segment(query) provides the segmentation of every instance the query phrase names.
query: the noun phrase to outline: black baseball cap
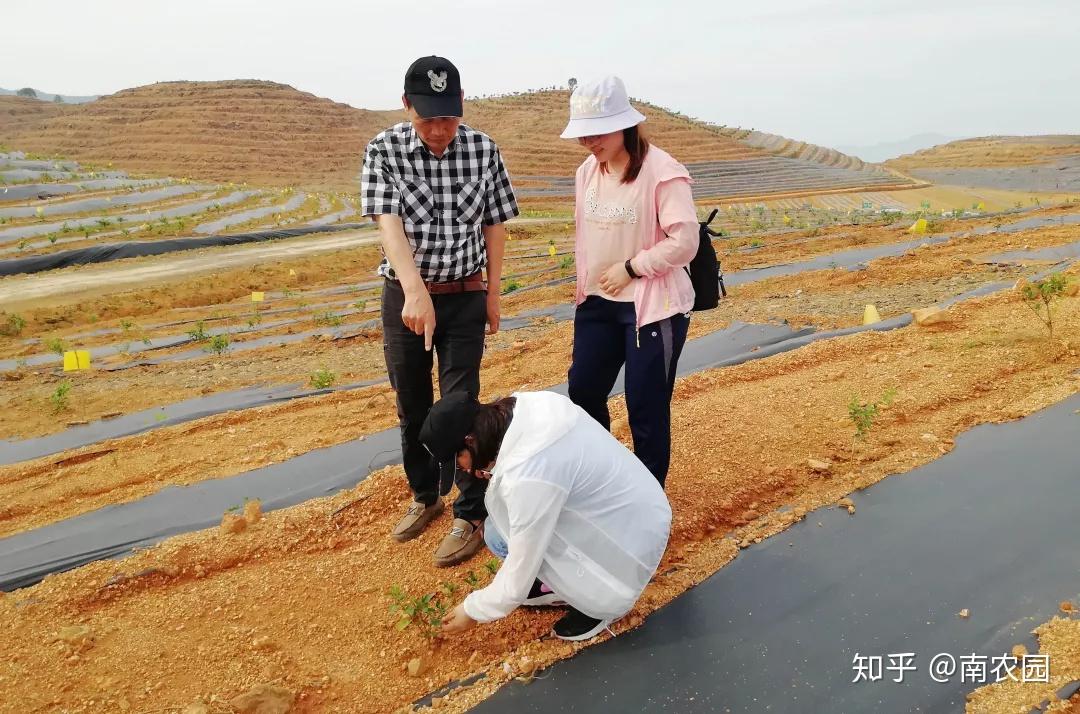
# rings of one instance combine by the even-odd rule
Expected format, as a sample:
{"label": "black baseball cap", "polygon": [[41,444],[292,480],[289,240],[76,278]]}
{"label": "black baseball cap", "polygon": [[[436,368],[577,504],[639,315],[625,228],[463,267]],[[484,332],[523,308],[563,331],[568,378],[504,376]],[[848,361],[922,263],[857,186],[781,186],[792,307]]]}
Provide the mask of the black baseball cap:
{"label": "black baseball cap", "polygon": [[404,92],[410,103],[422,118],[445,117],[463,117],[462,94],[459,72],[449,60],[436,56],[428,56],[416,60],[408,69],[404,84]]}
{"label": "black baseball cap", "polygon": [[443,464],[453,461],[459,451],[463,448],[466,436],[472,431],[474,419],[480,407],[479,401],[466,392],[454,392],[444,397],[433,405],[420,430],[419,439],[438,463]]}

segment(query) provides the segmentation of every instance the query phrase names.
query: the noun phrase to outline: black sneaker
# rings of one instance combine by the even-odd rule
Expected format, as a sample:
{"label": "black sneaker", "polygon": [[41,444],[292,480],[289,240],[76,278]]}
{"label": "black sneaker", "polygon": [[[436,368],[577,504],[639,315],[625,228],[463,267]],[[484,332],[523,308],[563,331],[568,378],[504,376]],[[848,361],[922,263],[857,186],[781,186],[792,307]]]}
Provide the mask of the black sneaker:
{"label": "black sneaker", "polygon": [[527,597],[523,604],[530,607],[561,606],[566,604],[563,600],[556,595],[547,585],[536,579],[533,584]]}
{"label": "black sneaker", "polygon": [[609,626],[611,620],[600,620],[592,618],[571,607],[565,616],[555,623],[553,631],[558,638],[570,641],[582,641],[590,639],[600,633]]}

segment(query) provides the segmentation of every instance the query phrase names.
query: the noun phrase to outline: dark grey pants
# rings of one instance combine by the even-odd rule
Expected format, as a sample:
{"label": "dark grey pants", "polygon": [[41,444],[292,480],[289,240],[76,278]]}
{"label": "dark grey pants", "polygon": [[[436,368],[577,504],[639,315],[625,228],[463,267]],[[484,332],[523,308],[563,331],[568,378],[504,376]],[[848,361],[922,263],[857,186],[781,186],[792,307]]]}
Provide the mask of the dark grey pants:
{"label": "dark grey pants", "polygon": [[[439,495],[440,469],[418,439],[420,430],[433,403],[433,353],[438,356],[440,394],[445,395],[461,390],[478,398],[480,389],[479,373],[483,354],[486,317],[486,293],[481,291],[431,296],[437,317],[432,352],[425,351],[423,335],[416,335],[402,322],[401,313],[404,303],[404,293],[399,281],[385,280],[382,296],[382,319],[384,339],[384,354],[390,383],[396,394],[402,441],[403,463],[410,487],[416,500],[427,505],[433,504]],[[456,477],[459,495],[454,504],[454,516],[468,520],[478,520],[487,517],[483,501],[487,481],[456,470],[456,463],[443,465],[447,479]]]}
{"label": "dark grey pants", "polygon": [[663,486],[670,465],[670,406],[679,358],[687,337],[689,318],[680,313],[637,329],[634,303],[612,301],[596,296],[590,296],[576,308],[574,323],[574,340],[569,378],[569,397],[606,429],[610,429],[608,398],[621,368],[625,367],[624,380],[629,423],[636,455]]}

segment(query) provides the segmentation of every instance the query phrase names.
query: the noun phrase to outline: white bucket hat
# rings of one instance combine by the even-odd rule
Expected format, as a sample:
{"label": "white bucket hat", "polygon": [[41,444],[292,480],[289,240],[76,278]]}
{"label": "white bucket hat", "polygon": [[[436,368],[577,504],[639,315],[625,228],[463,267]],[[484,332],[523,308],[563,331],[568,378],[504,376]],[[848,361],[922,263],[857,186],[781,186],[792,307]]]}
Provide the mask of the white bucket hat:
{"label": "white bucket hat", "polygon": [[573,139],[586,136],[606,134],[635,126],[642,122],[646,121],[646,117],[631,106],[622,80],[615,76],[609,75],[598,80],[582,83],[577,86],[570,98],[570,120],[561,135],[562,139]]}

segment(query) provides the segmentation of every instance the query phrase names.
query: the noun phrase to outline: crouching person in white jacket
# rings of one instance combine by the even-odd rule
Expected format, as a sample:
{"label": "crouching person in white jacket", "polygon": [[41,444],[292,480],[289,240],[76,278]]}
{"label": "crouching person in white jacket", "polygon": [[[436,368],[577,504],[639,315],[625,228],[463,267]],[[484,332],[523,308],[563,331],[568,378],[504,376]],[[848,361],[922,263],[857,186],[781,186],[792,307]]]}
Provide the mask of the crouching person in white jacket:
{"label": "crouching person in white jacket", "polygon": [[569,640],[589,640],[630,610],[650,580],[667,546],[672,510],[661,487],[645,465],[569,398],[550,392],[521,392],[484,406],[464,393],[454,393],[434,404],[423,426],[419,439],[441,464],[456,458],[459,468],[490,480],[485,498],[488,516],[484,524],[487,546],[504,561],[490,585],[469,595],[447,618],[442,631],[452,633],[504,617],[519,606],[569,605],[569,613],[554,625],[555,636]]}

